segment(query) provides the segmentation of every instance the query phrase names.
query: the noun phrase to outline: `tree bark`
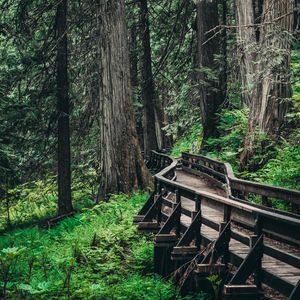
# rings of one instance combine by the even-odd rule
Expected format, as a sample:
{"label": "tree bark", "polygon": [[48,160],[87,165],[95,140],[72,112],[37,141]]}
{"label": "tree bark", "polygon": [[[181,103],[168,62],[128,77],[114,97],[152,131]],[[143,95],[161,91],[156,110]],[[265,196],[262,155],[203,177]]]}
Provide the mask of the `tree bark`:
{"label": "tree bark", "polygon": [[198,57],[197,61],[198,69],[198,83],[200,91],[200,102],[201,118],[203,129],[203,138],[202,149],[205,148],[207,138],[218,136],[217,124],[218,122],[218,113],[222,107],[225,101],[222,89],[222,79],[224,79],[221,63],[216,61],[216,55],[221,55],[222,51],[220,41],[221,40],[218,36],[214,37],[214,31],[208,32],[219,25],[218,2],[217,0],[200,0],[196,3],[197,9],[197,47]]}
{"label": "tree bark", "polygon": [[57,49],[56,71],[57,83],[57,100],[58,122],[58,214],[60,215],[68,213],[73,210],[71,196],[71,164],[70,141],[69,116],[69,94],[68,71],[68,50],[67,27],[67,0],[61,0],[57,6],[56,25]]}
{"label": "tree bark", "polygon": [[255,97],[255,89],[252,88],[255,84],[256,64],[252,63],[256,60],[257,51],[256,34],[255,28],[253,25],[255,21],[253,0],[236,0],[236,8],[238,28],[238,34],[237,39],[239,52],[240,68],[242,87],[242,95],[241,99],[243,104],[250,107],[251,99]]}
{"label": "tree bark", "polygon": [[133,87],[134,87],[138,86],[139,82],[138,77],[138,52],[137,39],[137,35],[138,33],[136,24],[135,23],[131,25],[130,32],[130,65],[131,83]]}
{"label": "tree bark", "polygon": [[152,71],[152,67],[151,48],[150,39],[149,20],[147,0],[140,0],[140,26],[142,45],[141,73],[142,77],[142,90],[143,114],[143,123],[144,129],[143,133],[144,137],[144,151],[147,156],[151,150],[157,150],[159,146],[158,141],[160,139],[161,131],[159,122],[158,117],[157,107],[155,99],[155,92],[153,76]]}
{"label": "tree bark", "polygon": [[[254,154],[254,147],[257,139],[255,135],[262,133],[266,134],[273,140],[277,138],[284,123],[284,119],[289,107],[289,103],[288,99],[291,97],[290,74],[290,55],[292,36],[294,13],[293,15],[294,4],[294,0],[264,0],[262,20],[260,32],[260,39],[256,46],[260,55],[255,57],[251,56],[247,57],[247,63],[249,66],[249,73],[252,78],[252,82],[250,98],[250,111],[247,136],[245,137],[244,150],[241,156],[241,169],[249,168],[254,170],[257,166],[249,166],[251,159]],[[253,36],[254,26],[246,26],[241,29],[245,32],[241,36]],[[245,4],[245,0],[237,0],[238,7],[242,8]],[[241,9],[236,10],[241,16]]]}
{"label": "tree bark", "polygon": [[100,75],[99,84],[99,104],[100,108],[99,121],[100,128],[99,139],[99,166],[98,170],[99,178],[99,187],[98,200],[103,197],[107,197],[111,193],[123,192],[127,193],[136,188],[146,188],[150,182],[150,178],[143,161],[138,141],[135,125],[133,109],[130,77],[129,54],[127,40],[127,30],[125,20],[125,7],[124,0],[99,0],[97,7],[97,19],[99,32],[98,49],[100,58],[99,71]]}

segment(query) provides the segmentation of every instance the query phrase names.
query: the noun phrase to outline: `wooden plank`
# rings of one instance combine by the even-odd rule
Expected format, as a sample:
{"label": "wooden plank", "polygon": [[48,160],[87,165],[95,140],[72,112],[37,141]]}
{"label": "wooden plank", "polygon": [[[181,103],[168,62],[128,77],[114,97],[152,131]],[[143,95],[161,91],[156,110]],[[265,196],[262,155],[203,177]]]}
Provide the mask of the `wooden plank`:
{"label": "wooden plank", "polygon": [[300,269],[300,258],[296,256],[281,250],[273,246],[264,245],[264,253],[272,257],[288,264],[295,267]]}
{"label": "wooden plank", "polygon": [[194,272],[199,274],[218,274],[225,271],[226,269],[226,268],[225,264],[197,264],[197,266]]}

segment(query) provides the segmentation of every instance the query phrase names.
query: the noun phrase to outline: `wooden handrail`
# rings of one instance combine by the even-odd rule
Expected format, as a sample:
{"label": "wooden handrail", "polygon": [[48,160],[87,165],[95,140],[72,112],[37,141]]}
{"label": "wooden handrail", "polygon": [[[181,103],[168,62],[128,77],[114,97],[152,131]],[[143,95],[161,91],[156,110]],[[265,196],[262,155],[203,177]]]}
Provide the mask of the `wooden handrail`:
{"label": "wooden handrail", "polygon": [[[236,211],[241,216],[245,216],[246,219],[254,216],[262,220],[262,230],[269,233],[280,236],[286,235],[287,239],[289,238],[300,241],[300,216],[295,214],[283,212],[278,210],[266,208],[263,206],[244,201],[238,201],[204,191],[196,190],[186,185],[177,182],[171,179],[166,178],[166,175],[173,171],[175,172],[177,164],[176,160],[169,157],[171,164],[162,170],[154,176],[156,181],[162,190],[163,187],[166,191],[172,192],[179,191],[182,196],[194,201],[196,197],[214,202],[225,207],[230,207]],[[258,184],[258,186],[262,186],[268,189],[289,193],[293,193],[300,196],[300,192],[267,185]],[[209,161],[211,163],[216,163],[219,167],[222,163],[230,175],[230,168],[227,169],[225,164],[214,160],[205,158],[205,161]],[[233,180],[247,184],[250,183],[247,181],[235,178],[231,178],[225,174],[228,178],[230,183]],[[272,227],[275,221],[279,224],[277,229]],[[193,158],[202,159],[202,156],[191,155]],[[156,155],[167,156],[166,154],[162,154],[157,152],[152,152]],[[255,183],[249,182],[254,186],[257,184]],[[188,155],[185,152],[184,155]]]}
{"label": "wooden handrail", "polygon": [[[264,236],[276,240],[283,241],[287,244],[300,246],[300,215],[281,211],[249,202],[244,199],[238,199],[232,194],[238,191],[242,193],[248,192],[279,199],[299,204],[300,192],[279,187],[257,183],[236,178],[230,164],[224,163],[205,157],[183,153],[181,162],[183,170],[187,172],[190,167],[194,174],[205,172],[215,180],[220,180],[224,186],[224,175],[226,180],[228,192],[227,197],[212,193],[183,184],[176,181],[176,169],[178,165],[178,161],[164,154],[153,151],[151,155],[153,162],[164,162],[164,169],[159,163],[159,172],[154,176],[156,184],[153,199],[150,197],[148,208],[152,205],[140,224],[143,230],[150,229],[154,232],[158,232],[155,245],[161,247],[165,244],[174,246],[172,253],[168,252],[172,259],[178,261],[196,255],[200,244],[206,246],[212,242],[210,237],[200,233],[201,225],[220,231],[222,224],[233,224],[238,227],[230,230],[231,238],[245,245],[250,246],[251,250],[242,267],[247,270],[247,276],[254,271],[257,286],[263,283],[288,296],[292,293],[293,289],[298,291],[298,287],[276,275],[262,265],[261,258],[258,264],[253,263],[253,257],[266,255],[299,269],[300,261],[299,257],[261,240],[257,254],[254,239]],[[223,260],[225,264],[227,260],[237,267],[242,265],[243,259],[232,250],[227,242],[223,251]],[[202,213],[202,204],[210,206],[223,213],[223,220],[216,220]],[[195,211],[191,211],[180,204],[187,199],[195,203]],[[241,273],[237,273],[235,282],[243,282],[245,278],[243,268]],[[186,224],[185,221],[180,222],[182,215],[192,219],[191,224]],[[244,228],[253,234],[247,236],[236,228]],[[171,216],[167,214],[163,207],[172,208]],[[166,197],[172,193],[176,200]],[[253,250],[250,245],[254,245]]]}
{"label": "wooden handrail", "polygon": [[[183,153],[183,158],[192,159],[200,161],[204,163],[209,163],[216,168],[212,168],[213,172],[217,168],[219,173],[223,168],[223,173],[227,178],[227,183],[230,197],[231,196],[239,199],[239,195],[235,195],[236,192],[242,194],[252,193],[264,197],[268,198],[272,198],[281,200],[298,205],[300,205],[300,191],[270,185],[241,179],[235,177],[234,173],[230,164],[228,163],[223,163],[213,159],[204,156],[191,154],[187,153]],[[190,165],[191,169],[193,166],[193,162]]]}

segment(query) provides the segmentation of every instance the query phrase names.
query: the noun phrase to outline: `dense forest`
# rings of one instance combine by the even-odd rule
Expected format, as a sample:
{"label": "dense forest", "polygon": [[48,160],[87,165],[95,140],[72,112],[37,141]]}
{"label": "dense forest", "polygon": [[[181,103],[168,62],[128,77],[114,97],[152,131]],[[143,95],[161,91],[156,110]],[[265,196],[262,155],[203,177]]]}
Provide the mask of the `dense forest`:
{"label": "dense forest", "polygon": [[[0,0],[0,256],[0,299],[176,299],[179,290],[167,279],[162,279],[153,272],[153,246],[149,237],[139,235],[132,223],[132,218],[142,206],[154,185],[153,175],[144,162],[153,150],[164,152],[175,158],[180,157],[182,152],[201,154],[231,164],[237,177],[300,191],[300,0],[96,0],[48,0]],[[299,208],[281,201],[272,200],[267,206],[298,214]],[[210,299],[200,292],[192,299]]]}

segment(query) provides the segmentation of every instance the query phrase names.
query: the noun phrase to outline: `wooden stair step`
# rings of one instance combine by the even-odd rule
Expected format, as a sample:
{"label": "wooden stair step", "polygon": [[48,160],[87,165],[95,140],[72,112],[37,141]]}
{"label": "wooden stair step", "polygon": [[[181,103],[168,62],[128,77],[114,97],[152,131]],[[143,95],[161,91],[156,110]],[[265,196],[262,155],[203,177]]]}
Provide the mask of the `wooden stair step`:
{"label": "wooden stair step", "polygon": [[196,246],[182,246],[178,247],[174,247],[173,252],[175,254],[190,253],[198,252],[198,250]]}
{"label": "wooden stair step", "polygon": [[134,216],[133,220],[133,224],[137,224],[143,221],[143,220],[145,216],[143,215],[137,215],[135,216]]}
{"label": "wooden stair step", "polygon": [[160,223],[159,225],[156,221],[154,222],[142,222],[138,223],[138,231],[141,232],[150,232],[157,233],[160,229]]}
{"label": "wooden stair step", "polygon": [[245,299],[252,300],[256,300],[263,299],[264,296],[262,292],[258,290],[256,286],[254,285],[225,285],[224,288],[224,293],[225,299],[232,300],[236,299],[237,300],[247,300]]}
{"label": "wooden stair step", "polygon": [[177,235],[173,233],[169,233],[171,234],[157,234],[155,237],[155,241],[156,243],[163,242],[176,242],[178,239]]}
{"label": "wooden stair step", "polygon": [[226,268],[225,264],[197,264],[197,266],[194,272],[197,274],[201,275],[212,274],[218,274],[223,272],[227,269]]}

